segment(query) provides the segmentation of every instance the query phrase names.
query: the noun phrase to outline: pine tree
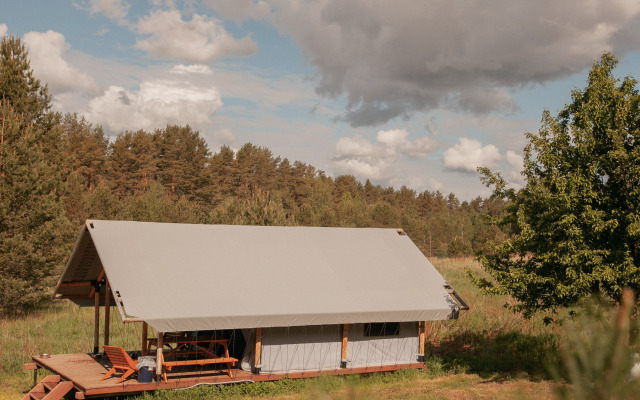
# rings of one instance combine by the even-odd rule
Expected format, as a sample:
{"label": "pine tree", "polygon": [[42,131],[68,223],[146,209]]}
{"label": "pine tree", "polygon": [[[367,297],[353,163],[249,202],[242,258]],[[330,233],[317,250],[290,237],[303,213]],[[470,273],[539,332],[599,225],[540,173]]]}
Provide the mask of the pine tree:
{"label": "pine tree", "polygon": [[116,140],[110,145],[110,155],[108,159],[107,166],[110,176],[109,180],[114,186],[114,192],[122,198],[137,192],[145,192],[156,177],[158,169],[159,152],[158,145],[158,138],[141,130],[134,133],[130,132],[125,132],[117,136]]}
{"label": "pine tree", "polygon": [[56,163],[51,161],[51,151],[45,151],[44,147],[50,139],[46,136],[59,136],[59,130],[49,131],[25,120],[24,116],[16,113],[9,104],[0,101],[0,294],[0,314],[18,313],[22,308],[36,306],[49,295],[70,249],[74,231],[64,212],[59,195],[62,184],[62,172]]}
{"label": "pine tree", "polygon": [[185,196],[190,200],[198,200],[208,203],[212,197],[210,177],[208,171],[211,161],[211,155],[205,140],[197,132],[192,130],[188,125],[184,127],[176,126],[167,126],[164,130],[156,131],[155,135],[158,137],[159,149],[158,173],[159,179],[172,195]]}
{"label": "pine tree", "polygon": [[28,54],[19,38],[11,36],[4,36],[0,41],[0,100],[17,114],[21,116],[20,122],[27,124],[31,123],[42,124],[51,120],[51,116],[48,112],[51,107],[51,98],[46,87],[35,77],[31,69]]}

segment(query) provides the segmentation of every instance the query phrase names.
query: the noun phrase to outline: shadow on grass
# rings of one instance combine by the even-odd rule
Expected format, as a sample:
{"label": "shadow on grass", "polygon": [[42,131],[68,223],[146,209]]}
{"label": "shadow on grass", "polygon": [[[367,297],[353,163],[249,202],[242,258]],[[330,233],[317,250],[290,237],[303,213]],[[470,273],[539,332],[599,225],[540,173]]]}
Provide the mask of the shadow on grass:
{"label": "shadow on grass", "polygon": [[546,367],[551,363],[560,362],[555,355],[556,337],[551,334],[537,335],[537,336],[515,332],[500,332],[492,331],[480,333],[460,333],[430,345],[428,351],[429,356],[440,360],[443,369],[449,371],[473,373],[477,374],[481,377],[493,380],[507,379],[524,374],[535,380],[551,379]]}

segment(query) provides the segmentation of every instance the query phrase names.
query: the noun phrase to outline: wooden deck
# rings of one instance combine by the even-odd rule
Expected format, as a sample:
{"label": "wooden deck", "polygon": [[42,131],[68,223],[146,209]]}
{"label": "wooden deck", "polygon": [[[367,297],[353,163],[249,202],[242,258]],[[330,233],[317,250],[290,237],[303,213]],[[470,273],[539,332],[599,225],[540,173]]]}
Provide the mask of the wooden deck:
{"label": "wooden deck", "polygon": [[159,389],[170,389],[185,388],[200,384],[219,384],[249,382],[272,381],[284,378],[308,378],[323,375],[334,375],[363,374],[377,372],[387,372],[410,368],[417,369],[424,368],[424,364],[420,363],[317,371],[296,372],[284,374],[273,374],[265,373],[256,375],[238,368],[233,369],[233,377],[228,376],[225,369],[210,366],[189,369],[185,368],[167,374],[168,382],[138,383],[135,377],[128,379],[119,384],[115,383],[121,374],[117,374],[103,381],[99,381],[108,370],[110,365],[106,357],[97,359],[86,353],[68,354],[52,355],[46,359],[35,355],[32,359],[39,367],[61,376],[63,380],[73,382],[75,389],[87,398],[94,397],[103,397],[152,391]]}

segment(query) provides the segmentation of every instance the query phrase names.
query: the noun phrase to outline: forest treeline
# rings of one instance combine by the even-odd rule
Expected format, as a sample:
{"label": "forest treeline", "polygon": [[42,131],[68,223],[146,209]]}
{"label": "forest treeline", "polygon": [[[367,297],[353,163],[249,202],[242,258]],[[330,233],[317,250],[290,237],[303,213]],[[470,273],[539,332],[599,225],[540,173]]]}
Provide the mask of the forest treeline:
{"label": "forest treeline", "polygon": [[203,137],[188,126],[170,126],[153,131],[125,131],[110,140],[100,126],[95,126],[76,114],[63,115],[51,111],[51,97],[46,86],[33,76],[25,49],[18,38],[4,36],[0,50],[0,299],[0,315],[38,304],[49,296],[85,219],[103,219],[193,223],[402,228],[426,255],[470,256],[490,240],[500,240],[507,236],[489,220],[498,217],[504,209],[502,200],[493,198],[461,202],[454,194],[425,191],[419,193],[404,186],[398,189],[362,182],[347,174],[333,178],[311,165],[274,156],[269,149],[248,143],[235,151],[226,146],[212,153]]}
{"label": "forest treeline", "polygon": [[80,224],[87,218],[196,223],[357,227],[384,227],[403,228],[426,255],[470,256],[489,240],[499,240],[505,234],[489,222],[491,217],[498,217],[503,207],[501,200],[477,198],[471,201],[461,201],[452,193],[446,196],[439,192],[417,192],[404,186],[399,189],[374,185],[368,180],[364,184],[349,174],[334,178],[306,163],[276,156],[267,148],[247,143],[236,151],[224,145],[218,152],[212,153],[202,137],[188,126],[171,126],[153,131],[123,132],[110,142],[99,126],[94,126],[78,115],[68,114],[61,118],[63,147],[69,163],[65,205],[66,213],[75,224]]}

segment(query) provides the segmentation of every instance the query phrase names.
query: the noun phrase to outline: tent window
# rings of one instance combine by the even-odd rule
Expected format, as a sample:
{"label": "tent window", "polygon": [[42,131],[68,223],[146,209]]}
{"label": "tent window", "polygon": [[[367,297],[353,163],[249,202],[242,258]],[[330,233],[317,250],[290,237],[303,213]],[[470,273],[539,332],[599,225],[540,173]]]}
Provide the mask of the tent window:
{"label": "tent window", "polygon": [[385,323],[369,323],[365,324],[364,329],[364,337],[377,336],[399,336],[400,324],[399,322],[387,322]]}

